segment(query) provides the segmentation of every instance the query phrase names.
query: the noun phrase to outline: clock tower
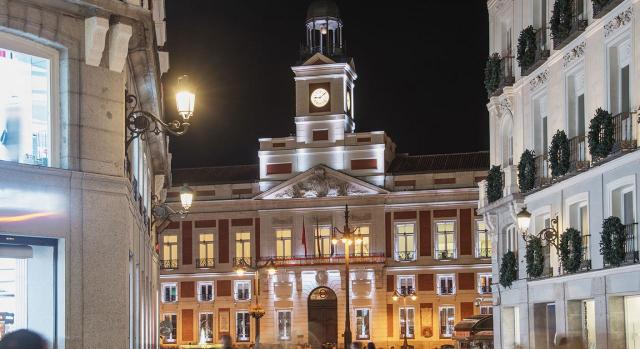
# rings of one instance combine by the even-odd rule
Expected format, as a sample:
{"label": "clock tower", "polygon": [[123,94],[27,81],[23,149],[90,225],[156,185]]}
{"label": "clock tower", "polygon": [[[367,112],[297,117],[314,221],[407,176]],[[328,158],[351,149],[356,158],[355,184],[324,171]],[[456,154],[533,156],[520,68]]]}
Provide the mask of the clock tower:
{"label": "clock tower", "polygon": [[296,114],[295,118],[297,142],[309,144],[314,143],[336,143],[344,140],[346,133],[351,133],[355,131],[354,109],[354,82],[357,77],[354,67],[353,59],[346,56],[343,38],[343,23],[339,16],[339,10],[336,4],[328,0],[316,0],[309,5],[305,27],[305,43],[301,51],[301,59],[298,65],[291,67],[295,75],[296,101]]}

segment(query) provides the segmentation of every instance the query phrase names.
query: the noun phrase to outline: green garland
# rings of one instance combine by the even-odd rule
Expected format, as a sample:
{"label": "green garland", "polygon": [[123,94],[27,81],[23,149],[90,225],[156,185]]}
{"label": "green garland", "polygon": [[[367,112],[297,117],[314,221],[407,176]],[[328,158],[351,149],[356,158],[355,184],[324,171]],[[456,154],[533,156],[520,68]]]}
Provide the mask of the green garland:
{"label": "green garland", "polygon": [[533,189],[535,185],[536,168],[535,163],[535,152],[527,149],[522,154],[519,161],[518,166],[518,184],[520,191],[524,193]]}
{"label": "green garland", "polygon": [[612,0],[592,0],[593,9],[594,17]]}
{"label": "green garland", "polygon": [[600,252],[603,256],[605,265],[618,266],[624,261],[625,255],[625,250],[626,236],[624,226],[621,222],[620,218],[613,216],[607,218],[603,221],[600,246]]}
{"label": "green garland", "polygon": [[500,277],[499,282],[503,287],[507,288],[512,286],[513,282],[518,279],[518,271],[517,260],[515,255],[512,251],[508,251],[503,255],[502,262],[500,268]]}
{"label": "green garland", "polygon": [[485,78],[484,82],[486,91],[490,95],[498,89],[500,82],[500,63],[501,59],[499,53],[494,53],[488,57],[485,68]]}
{"label": "green garland", "polygon": [[545,261],[543,247],[541,238],[533,236],[528,242],[526,248],[526,270],[529,277],[535,278],[541,276],[544,271],[544,263]]}
{"label": "green garland", "polygon": [[553,11],[550,22],[551,31],[551,35],[554,41],[555,42],[559,42],[566,38],[569,34],[572,26],[572,21],[573,13],[572,9],[574,0],[556,0],[553,7]]}
{"label": "green garland", "polygon": [[591,119],[589,128],[588,137],[589,151],[593,158],[604,158],[608,156],[613,148],[614,142],[614,129],[612,116],[608,111],[598,108],[595,113],[595,116]]}
{"label": "green garland", "polygon": [[565,272],[574,273],[579,270],[583,259],[583,249],[581,232],[573,228],[568,228],[561,236],[559,249],[561,262]]}
{"label": "green garland", "polygon": [[549,151],[549,161],[552,172],[552,176],[556,177],[564,175],[569,171],[570,163],[570,153],[568,137],[563,130],[559,130],[553,135]]}
{"label": "green garland", "polygon": [[534,27],[530,25],[521,31],[518,41],[517,52],[517,60],[521,68],[525,70],[532,65],[535,61],[535,53],[537,49],[535,33]]}
{"label": "green garland", "polygon": [[487,179],[487,190],[486,188],[487,194],[488,202],[491,203],[498,200],[502,198],[503,188],[503,181],[502,172],[499,166],[492,166],[488,172]]}

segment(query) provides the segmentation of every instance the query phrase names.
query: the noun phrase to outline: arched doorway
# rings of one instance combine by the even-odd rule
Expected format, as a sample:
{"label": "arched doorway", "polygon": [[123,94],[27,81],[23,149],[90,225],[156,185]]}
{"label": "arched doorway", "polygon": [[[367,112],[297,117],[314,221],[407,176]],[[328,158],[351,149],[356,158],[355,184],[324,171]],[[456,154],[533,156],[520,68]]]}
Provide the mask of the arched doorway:
{"label": "arched doorway", "polygon": [[314,349],[320,349],[324,343],[337,343],[337,298],[335,293],[332,289],[325,287],[318,287],[311,292],[308,299],[308,314],[309,344]]}

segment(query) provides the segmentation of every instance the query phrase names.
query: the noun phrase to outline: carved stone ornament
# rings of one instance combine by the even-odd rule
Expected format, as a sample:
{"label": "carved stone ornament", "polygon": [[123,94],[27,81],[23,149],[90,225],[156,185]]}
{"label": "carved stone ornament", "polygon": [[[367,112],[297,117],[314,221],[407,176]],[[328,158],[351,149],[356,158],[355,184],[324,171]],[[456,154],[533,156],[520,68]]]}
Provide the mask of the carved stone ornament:
{"label": "carved stone ornament", "polygon": [[629,7],[604,25],[604,34],[605,38],[609,36],[622,27],[631,22],[633,16],[633,12],[632,7]]}
{"label": "carved stone ornament", "polygon": [[565,67],[569,65],[569,64],[582,56],[583,56],[586,44],[587,43],[583,42],[576,46],[571,50],[563,56],[563,67]]}
{"label": "carved stone ornament", "polygon": [[352,184],[327,175],[325,169],[321,168],[316,168],[311,176],[304,180],[295,184],[281,192],[276,194],[276,198],[303,198],[326,197],[346,196],[357,195],[363,195],[370,194],[370,192],[357,187]]}
{"label": "carved stone ornament", "polygon": [[548,68],[543,71],[530,80],[529,83],[530,91],[532,91],[542,86],[547,82],[549,74],[549,70]]}
{"label": "carved stone ornament", "polygon": [[501,115],[503,115],[507,112],[511,115],[513,115],[512,110],[512,104],[511,99],[507,97],[501,100],[500,101],[499,107]]}
{"label": "carved stone ornament", "polygon": [[318,285],[326,285],[328,280],[328,275],[326,271],[322,270],[318,271],[317,272],[315,278],[316,281]]}

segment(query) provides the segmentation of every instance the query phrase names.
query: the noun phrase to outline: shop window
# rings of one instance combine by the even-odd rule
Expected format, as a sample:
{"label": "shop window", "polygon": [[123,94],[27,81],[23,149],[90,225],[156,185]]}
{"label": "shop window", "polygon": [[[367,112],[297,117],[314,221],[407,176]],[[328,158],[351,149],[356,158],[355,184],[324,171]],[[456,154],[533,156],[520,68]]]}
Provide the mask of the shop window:
{"label": "shop window", "polygon": [[248,311],[240,311],[236,313],[236,340],[239,342],[248,342],[250,339],[250,316]]}
{"label": "shop window", "polygon": [[286,341],[291,340],[291,317],[292,313],[291,310],[277,310],[278,326],[278,336],[279,340]]}

